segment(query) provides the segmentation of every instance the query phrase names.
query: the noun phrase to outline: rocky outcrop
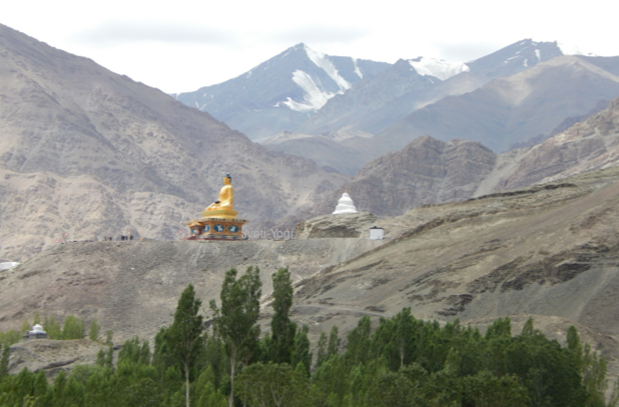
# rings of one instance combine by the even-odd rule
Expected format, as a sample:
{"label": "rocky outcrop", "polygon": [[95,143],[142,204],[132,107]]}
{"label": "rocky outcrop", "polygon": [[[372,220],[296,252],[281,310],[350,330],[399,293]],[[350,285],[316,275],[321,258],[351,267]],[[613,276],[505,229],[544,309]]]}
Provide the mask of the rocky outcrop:
{"label": "rocky outcrop", "polygon": [[367,230],[375,224],[377,218],[371,214],[366,212],[364,213],[348,214],[328,215],[321,216],[301,222],[296,226],[295,235],[297,239],[332,238],[359,238],[363,232],[367,232]]}

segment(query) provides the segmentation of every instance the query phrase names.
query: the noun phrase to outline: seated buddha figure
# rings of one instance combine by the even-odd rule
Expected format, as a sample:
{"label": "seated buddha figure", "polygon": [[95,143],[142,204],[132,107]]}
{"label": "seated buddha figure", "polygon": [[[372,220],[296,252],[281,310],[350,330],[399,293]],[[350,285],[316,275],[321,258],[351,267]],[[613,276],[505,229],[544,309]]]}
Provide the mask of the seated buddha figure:
{"label": "seated buddha figure", "polygon": [[206,217],[235,218],[238,212],[234,211],[233,206],[233,188],[231,184],[231,179],[230,175],[226,175],[223,179],[224,186],[221,189],[219,195],[219,199],[204,210],[206,211],[201,214]]}

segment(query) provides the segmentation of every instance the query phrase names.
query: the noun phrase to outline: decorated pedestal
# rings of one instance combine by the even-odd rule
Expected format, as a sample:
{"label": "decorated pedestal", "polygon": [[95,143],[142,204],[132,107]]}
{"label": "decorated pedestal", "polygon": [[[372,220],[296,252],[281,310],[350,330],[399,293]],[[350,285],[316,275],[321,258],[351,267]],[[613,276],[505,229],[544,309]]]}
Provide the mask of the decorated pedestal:
{"label": "decorated pedestal", "polygon": [[247,238],[243,236],[242,227],[249,220],[211,217],[210,216],[197,220],[186,222],[191,231],[191,236],[186,239],[188,240],[246,240]]}

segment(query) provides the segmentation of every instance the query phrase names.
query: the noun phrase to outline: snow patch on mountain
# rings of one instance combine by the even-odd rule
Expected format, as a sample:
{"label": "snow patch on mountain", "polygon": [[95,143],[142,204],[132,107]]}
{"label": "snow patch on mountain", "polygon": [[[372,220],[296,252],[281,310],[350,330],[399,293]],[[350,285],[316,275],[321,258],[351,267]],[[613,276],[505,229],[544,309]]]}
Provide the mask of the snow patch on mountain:
{"label": "snow patch on mountain", "polygon": [[308,57],[315,65],[324,70],[327,75],[337,84],[341,91],[348,90],[352,85],[339,75],[338,71],[333,64],[326,55],[320,52],[313,50],[306,46],[305,45],[305,50]]}
{"label": "snow patch on mountain", "polygon": [[303,90],[304,94],[303,102],[294,101],[289,96],[286,101],[277,103],[274,107],[278,107],[280,103],[285,105],[292,110],[302,112],[316,111],[325,105],[327,101],[335,95],[335,94],[321,90],[315,83],[310,75],[301,70],[295,70],[293,74],[292,80]]}
{"label": "snow patch on mountain", "polygon": [[355,74],[361,79],[363,79],[363,75],[357,64],[357,59],[353,58],[352,60],[355,68],[354,71]]}
{"label": "snow patch on mountain", "polygon": [[433,76],[439,79],[444,80],[448,79],[451,77],[460,73],[469,71],[471,69],[464,63],[457,63],[431,58],[419,57],[408,61],[411,66],[415,69],[415,71],[421,75],[428,76]]}
{"label": "snow patch on mountain", "polygon": [[557,45],[561,51],[564,55],[573,55],[594,56],[598,56],[595,54],[591,53],[587,53],[580,50],[580,48],[572,44],[558,43],[557,41]]}

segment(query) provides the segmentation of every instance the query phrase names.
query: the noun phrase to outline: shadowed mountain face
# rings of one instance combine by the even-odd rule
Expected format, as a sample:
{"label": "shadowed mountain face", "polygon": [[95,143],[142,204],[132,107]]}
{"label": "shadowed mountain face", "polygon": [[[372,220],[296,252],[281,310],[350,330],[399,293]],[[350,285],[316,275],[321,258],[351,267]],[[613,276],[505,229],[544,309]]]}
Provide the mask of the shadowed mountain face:
{"label": "shadowed mountain face", "polygon": [[[466,199],[472,196],[481,181],[492,171],[496,158],[494,153],[479,143],[459,140],[453,140],[447,143],[428,137],[422,137],[412,142],[403,149],[395,153],[390,153],[372,161],[362,168],[352,180],[339,189],[349,191],[359,211],[367,211],[379,216],[392,216],[401,214],[416,206],[435,203]],[[330,213],[333,209],[329,204],[320,206],[321,214]],[[337,201],[337,193],[333,192],[328,204]]]}
{"label": "shadowed mountain face", "polygon": [[159,91],[113,73],[89,60],[55,49],[7,27],[0,26],[0,202],[0,257],[16,259],[61,239],[86,239],[128,233],[148,237],[178,237],[184,220],[194,218],[216,198],[225,172],[232,174],[235,191],[235,206],[244,217],[261,224],[283,217],[313,203],[324,192],[334,188],[344,180],[343,175],[326,173],[309,160],[269,151],[205,113],[188,107]]}
{"label": "shadowed mountain face", "polygon": [[348,91],[331,99],[316,113],[295,129],[301,133],[316,134],[348,128],[357,129],[372,133],[379,131],[395,121],[391,112],[382,112],[378,115],[374,114],[375,111],[391,101],[404,95],[411,93],[431,94],[436,85],[442,81],[436,77],[420,75],[407,60],[400,59],[388,69],[374,76],[360,81]]}
{"label": "shadowed mountain face", "polygon": [[427,135],[446,141],[452,138],[479,141],[496,152],[507,150],[510,145],[527,140],[540,134],[548,134],[567,117],[582,115],[593,109],[601,99],[615,99],[619,94],[619,77],[589,62],[584,58],[573,56],[564,56],[539,64],[535,67],[511,77],[497,79],[474,91],[457,97],[448,97],[411,114],[385,131],[370,142],[376,146],[384,145],[393,150],[398,149],[415,138]]}
{"label": "shadowed mountain face", "polygon": [[456,140],[446,142],[426,136],[414,140],[399,151],[382,156],[365,165],[351,180],[332,193],[330,198],[316,206],[312,215],[322,215],[332,212],[333,205],[344,190],[348,191],[360,210],[372,212],[376,215],[399,215],[410,209],[421,205],[464,200],[474,197],[528,186],[542,182],[554,181],[583,172],[619,165],[619,99],[614,99],[604,110],[537,145],[511,151],[497,155],[479,142]]}

